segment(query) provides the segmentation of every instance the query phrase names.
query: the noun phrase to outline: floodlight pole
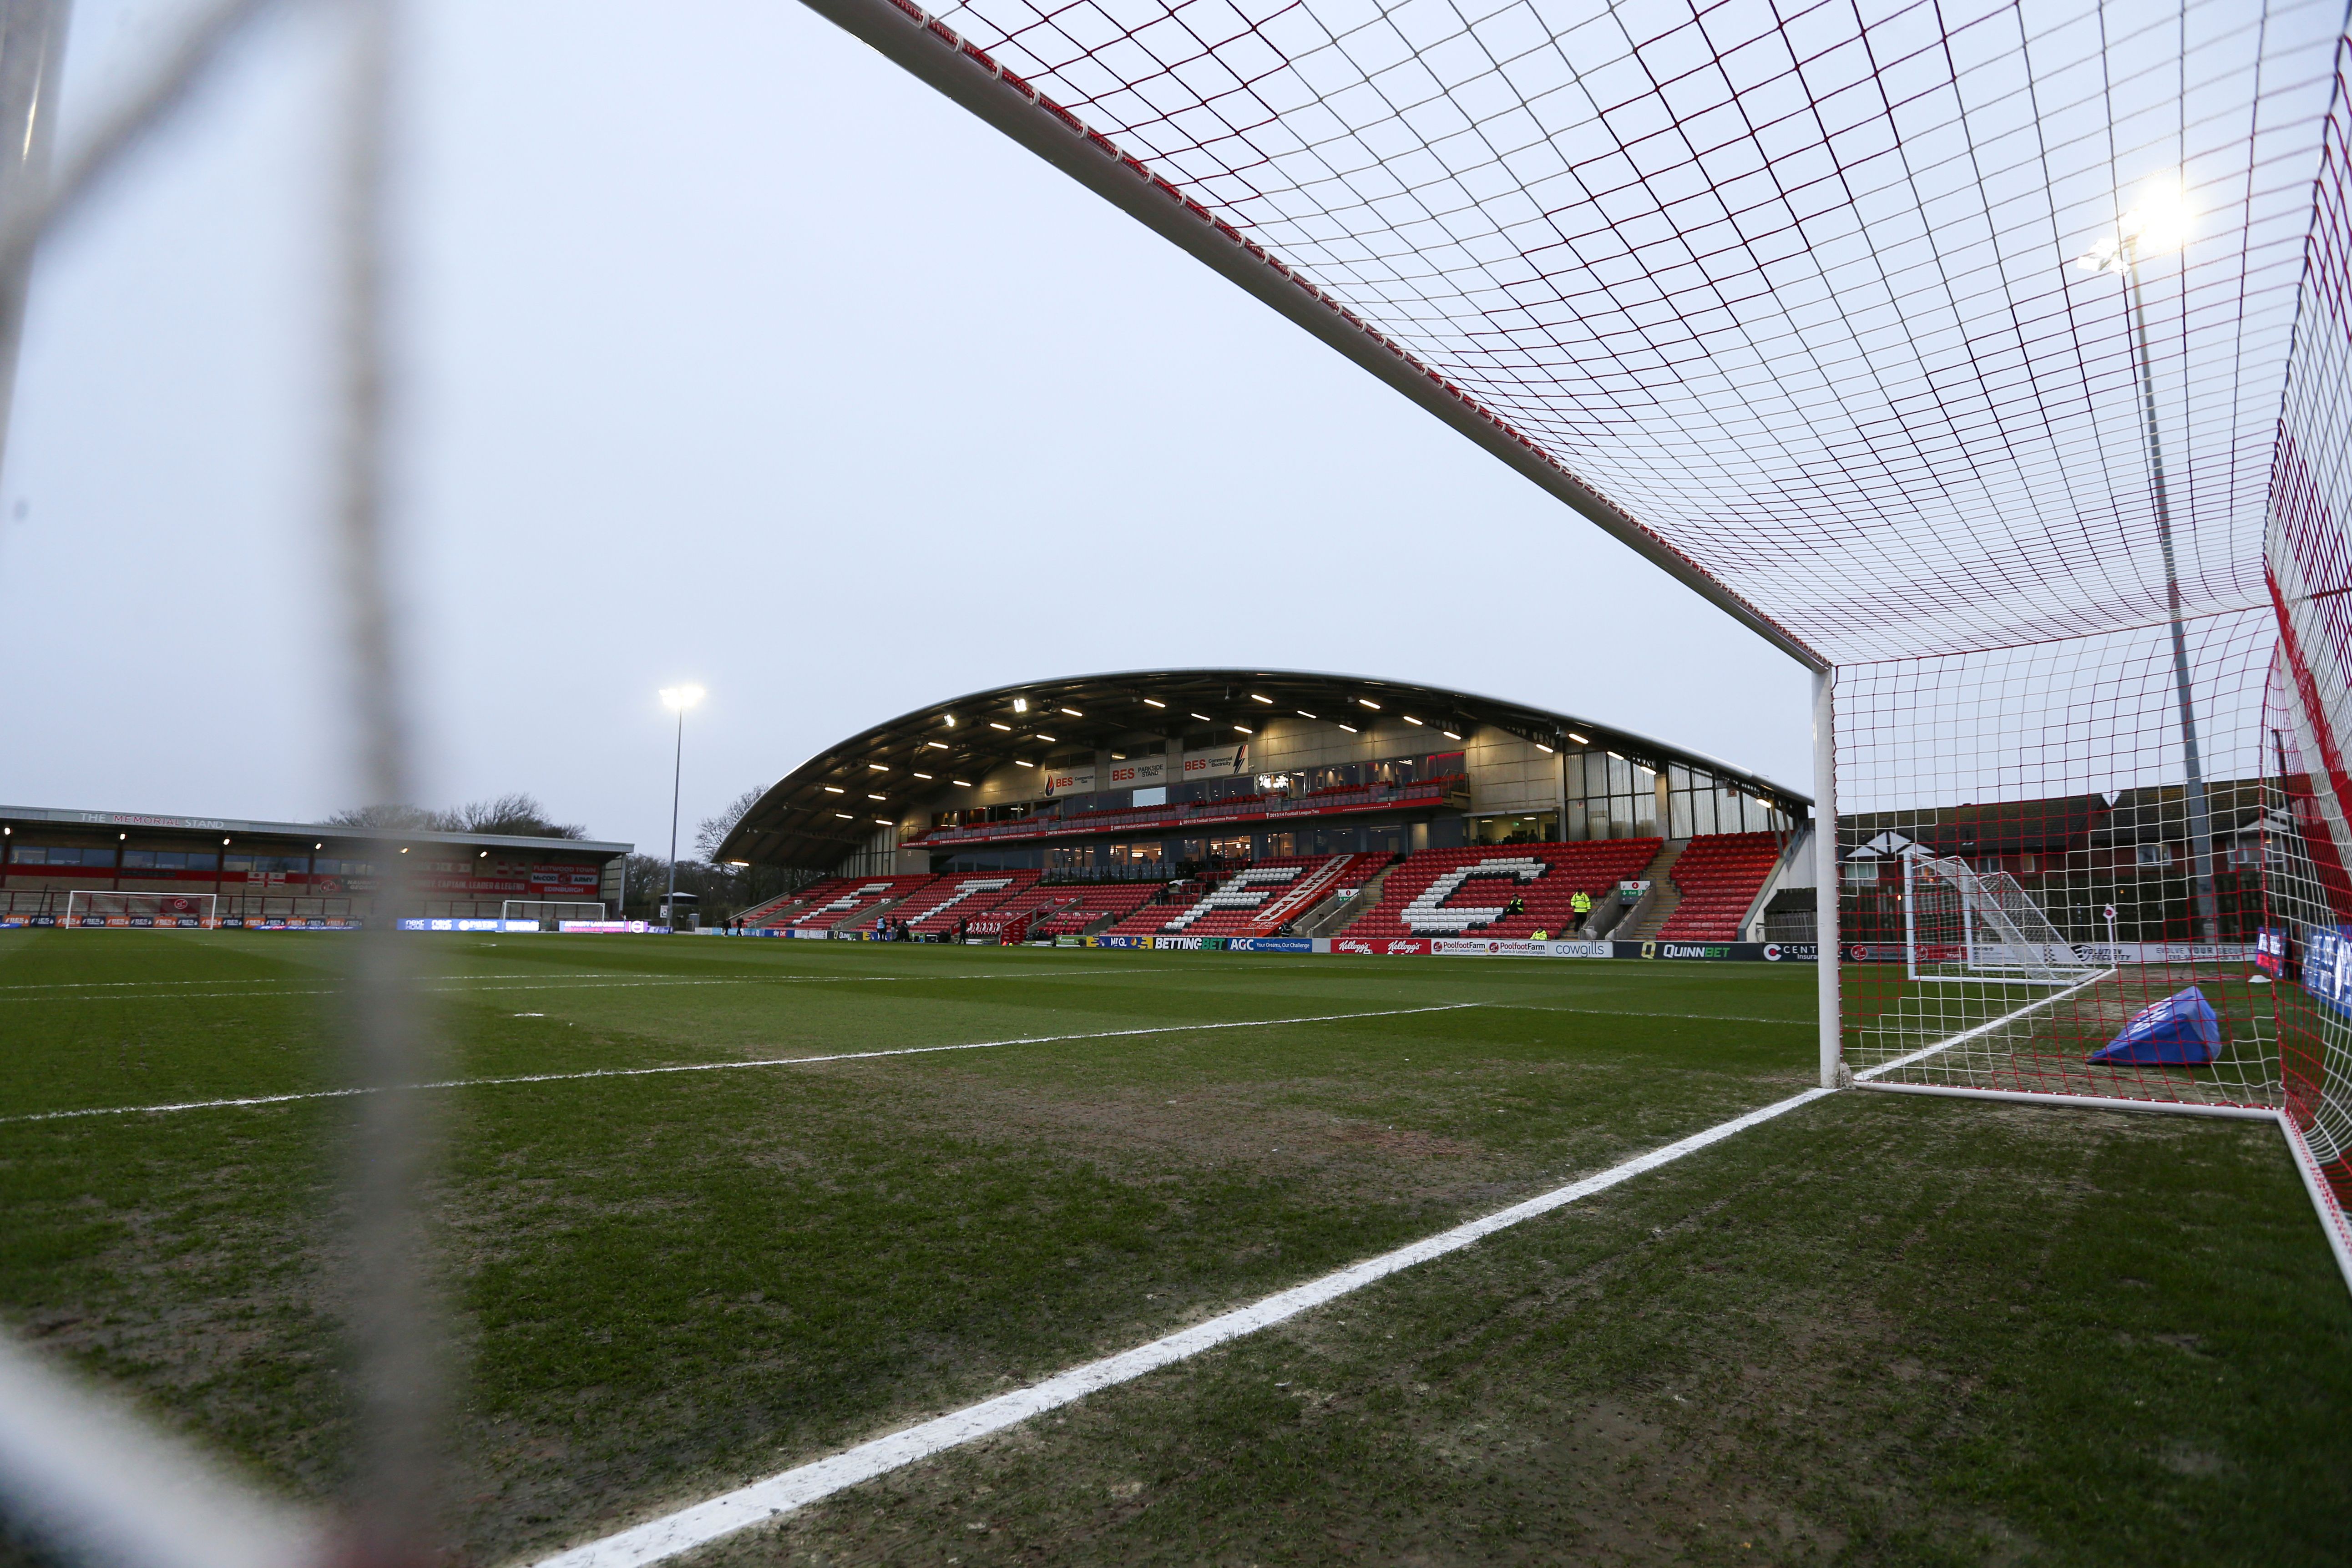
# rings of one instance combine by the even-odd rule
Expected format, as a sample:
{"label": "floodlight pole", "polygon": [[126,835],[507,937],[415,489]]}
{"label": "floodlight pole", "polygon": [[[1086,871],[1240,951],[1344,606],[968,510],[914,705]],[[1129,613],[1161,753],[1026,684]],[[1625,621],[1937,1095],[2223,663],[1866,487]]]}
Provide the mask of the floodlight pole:
{"label": "floodlight pole", "polygon": [[677,836],[682,780],[682,751],[683,723],[687,704],[680,702],[677,708],[677,719],[676,751],[674,768],[673,816],[668,863],[668,889],[665,902],[665,919],[672,933],[677,932],[675,907]]}
{"label": "floodlight pole", "polygon": [[1813,733],[1814,854],[1816,882],[1816,944],[1820,1085],[1824,1089],[1836,1089],[1842,1052],[1841,979],[1839,916],[1840,878],[1834,705],[1834,667],[1813,671]]}
{"label": "floodlight pole", "polygon": [[2204,785],[2169,508],[2167,478],[2163,461],[2137,239],[2126,239],[2122,248],[2134,325],[2134,337],[2143,402],[2146,441],[2152,475],[2160,552],[2166,579],[2170,640],[2186,774],[2186,794],[2195,904],[2204,942],[2216,945],[2221,939],[2214,879],[2210,811]]}

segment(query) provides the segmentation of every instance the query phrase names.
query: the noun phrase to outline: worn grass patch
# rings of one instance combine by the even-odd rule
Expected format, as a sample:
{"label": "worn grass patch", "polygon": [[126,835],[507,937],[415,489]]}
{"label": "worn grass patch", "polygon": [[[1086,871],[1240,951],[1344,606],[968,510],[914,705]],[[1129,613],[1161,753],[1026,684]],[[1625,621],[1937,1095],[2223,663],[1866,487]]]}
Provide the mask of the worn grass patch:
{"label": "worn grass patch", "polygon": [[[578,1072],[1059,1036],[1092,1037],[860,1061],[444,1090],[448,1155],[434,1195],[452,1333],[465,1358],[454,1424],[453,1551],[488,1564],[568,1544],[1180,1326],[1696,1131],[1804,1087],[1811,1062],[1811,972],[1746,966],[1365,961],[700,941],[434,937],[424,953],[451,1077]],[[785,1533],[715,1548],[717,1560],[1199,1562],[1643,1560],[1674,1553],[1935,1561],[1934,1552],[2145,1562],[2165,1539],[2298,1541],[2255,1510],[2330,1518],[2266,1467],[2342,1467],[2346,1301],[2273,1133],[1844,1097],[1208,1359],[811,1512]],[[13,1321],[238,1454],[290,1493],[331,1492],[346,1459],[333,1164],[349,1107],[326,1102],[0,1124],[0,1302]],[[0,1005],[19,1070],[0,1086],[0,1116],[330,1088],[337,936],[64,932],[0,938]],[[2146,1479],[2124,1488],[2086,1405],[2121,1405],[2144,1357],[2156,1368],[2221,1363],[2176,1395],[2212,1418],[2146,1426]],[[2302,1412],[2266,1449],[2253,1382]],[[1388,1016],[1138,1036],[1114,1032],[1341,1014]]]}

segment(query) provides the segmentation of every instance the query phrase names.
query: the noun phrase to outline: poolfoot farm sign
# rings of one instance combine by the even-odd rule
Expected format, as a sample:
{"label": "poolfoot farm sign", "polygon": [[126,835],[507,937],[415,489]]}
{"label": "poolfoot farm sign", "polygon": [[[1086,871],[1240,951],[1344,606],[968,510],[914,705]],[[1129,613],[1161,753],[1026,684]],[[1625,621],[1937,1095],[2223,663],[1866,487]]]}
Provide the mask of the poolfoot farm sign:
{"label": "poolfoot farm sign", "polygon": [[1816,962],[1817,949],[1814,943],[1561,941],[1490,938],[1247,938],[1119,936],[1081,937],[1056,938],[1056,945],[1169,951],[1272,952],[1355,956],[1523,957],[1597,960],[1746,962],[1810,963]]}

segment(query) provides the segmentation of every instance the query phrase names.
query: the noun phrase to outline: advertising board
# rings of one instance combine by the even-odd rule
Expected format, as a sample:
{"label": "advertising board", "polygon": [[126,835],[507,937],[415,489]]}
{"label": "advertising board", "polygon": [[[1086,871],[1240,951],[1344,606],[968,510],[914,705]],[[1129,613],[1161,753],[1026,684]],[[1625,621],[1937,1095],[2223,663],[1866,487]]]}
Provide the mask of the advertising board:
{"label": "advertising board", "polygon": [[[566,921],[559,922],[559,932],[569,934],[644,934],[649,930],[648,922],[642,921]],[[748,934],[772,936],[784,934],[772,930],[764,930]]]}
{"label": "advertising board", "polygon": [[1431,938],[1359,938],[1339,937],[1330,939],[1327,952],[1338,954],[1391,956],[1405,955],[1427,955],[1432,950]]}
{"label": "advertising board", "polygon": [[1128,949],[1137,948],[1150,939],[1124,935],[1102,935],[1087,939],[1088,945],[1103,948]]}
{"label": "advertising board", "polygon": [[1181,779],[1187,782],[1245,773],[1249,771],[1248,744],[1244,742],[1233,746],[1186,752],[1181,758]]}
{"label": "advertising board", "polygon": [[1164,755],[1113,762],[1108,771],[1108,788],[1149,787],[1163,785],[1169,782],[1168,760]]}
{"label": "advertising board", "polygon": [[2352,943],[2341,928],[2314,927],[2308,928],[2304,941],[2300,979],[2303,989],[2340,1016],[2352,1010]]}
{"label": "advertising board", "polygon": [[1597,959],[1613,957],[1612,944],[1604,942],[1578,942],[1522,939],[1473,938],[1438,938],[1430,940],[1430,952],[1440,956],[1504,956]]}
{"label": "advertising board", "polygon": [[1226,950],[1234,952],[1310,952],[1316,951],[1313,939],[1288,937],[1264,937],[1260,938],[1227,938],[1224,943]]}
{"label": "advertising board", "polygon": [[[1808,942],[1696,942],[1663,941],[1613,942],[1614,956],[1622,959],[1726,962],[1815,963],[1818,955],[1818,944]],[[1898,945],[1894,949],[1899,959],[1902,950]]]}
{"label": "advertising board", "polygon": [[[508,920],[493,918],[403,918],[398,922],[398,929],[405,931],[513,933],[533,933],[541,931],[541,921],[530,920]],[[289,926],[306,925],[301,921],[289,921]]]}

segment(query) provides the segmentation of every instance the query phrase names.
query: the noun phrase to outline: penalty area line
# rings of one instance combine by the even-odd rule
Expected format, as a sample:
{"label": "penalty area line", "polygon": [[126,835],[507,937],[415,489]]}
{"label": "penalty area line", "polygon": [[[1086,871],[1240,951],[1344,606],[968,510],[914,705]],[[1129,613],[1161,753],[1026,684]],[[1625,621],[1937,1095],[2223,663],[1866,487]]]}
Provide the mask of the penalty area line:
{"label": "penalty area line", "polygon": [[715,1498],[539,1561],[532,1568],[643,1568],[761,1522],[778,1519],[830,1495],[1299,1315],[1402,1270],[1469,1247],[1483,1238],[1618,1184],[1835,1092],[1816,1089],[1756,1110],[1569,1184],[1115,1355],[1075,1367],[1044,1381],[855,1447],[840,1454],[793,1468]]}
{"label": "penalty area line", "polygon": [[[809,1056],[430,1081],[396,1087],[407,1092],[802,1066],[1036,1044],[1213,1031],[1409,1016],[1479,1007],[1481,1003],[1459,1003],[1415,1007],[1276,1018],[1167,1026]],[[214,1109],[246,1108],[345,1098],[384,1092],[383,1088],[366,1087],[134,1106],[73,1109],[0,1117],[1,1125],[116,1115],[157,1114]]]}

